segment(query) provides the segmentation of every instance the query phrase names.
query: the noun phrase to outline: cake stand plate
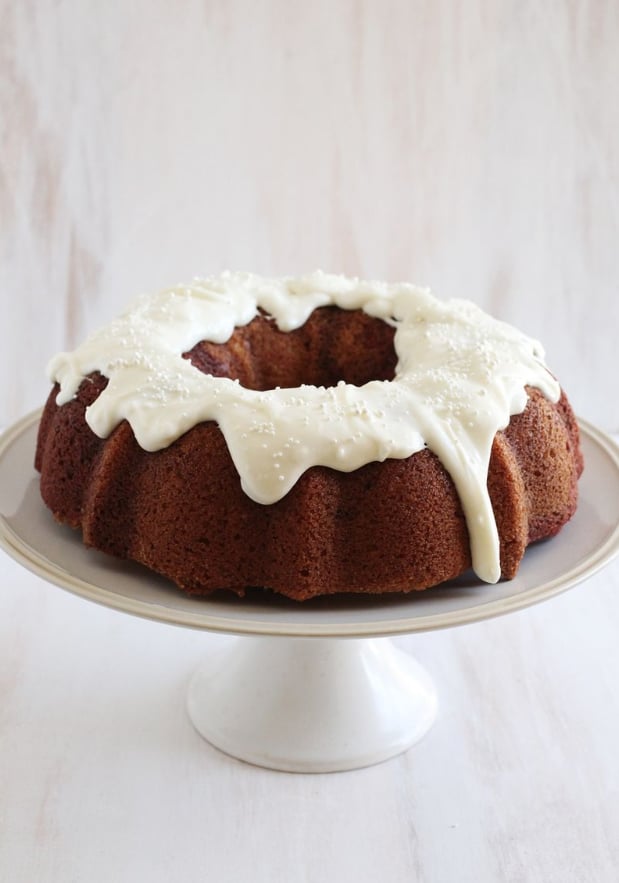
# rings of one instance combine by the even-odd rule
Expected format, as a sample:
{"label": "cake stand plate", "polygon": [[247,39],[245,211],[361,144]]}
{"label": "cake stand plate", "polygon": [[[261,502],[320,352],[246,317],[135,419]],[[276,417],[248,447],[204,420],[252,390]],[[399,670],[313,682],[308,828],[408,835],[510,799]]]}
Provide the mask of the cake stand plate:
{"label": "cake stand plate", "polygon": [[407,749],[430,728],[438,705],[432,679],[410,656],[395,648],[386,637],[460,625],[521,609],[565,591],[601,569],[619,550],[619,449],[612,439],[586,422],[580,421],[586,468],[580,483],[580,503],[576,515],[554,540],[529,548],[516,579],[493,586],[481,583],[471,573],[440,588],[407,595],[370,597],[334,596],[300,604],[257,591],[241,599],[226,594],[200,599],[191,598],[144,568],[85,549],[77,533],[56,524],[40,500],[37,475],[32,465],[39,412],[18,422],[0,438],[0,545],[16,560],[41,577],[87,599],[124,612],[172,624],[236,636],[213,648],[189,684],[188,713],[199,732],[218,748],[238,758],[269,768],[302,772],[320,772],[350,769],[379,762]]}

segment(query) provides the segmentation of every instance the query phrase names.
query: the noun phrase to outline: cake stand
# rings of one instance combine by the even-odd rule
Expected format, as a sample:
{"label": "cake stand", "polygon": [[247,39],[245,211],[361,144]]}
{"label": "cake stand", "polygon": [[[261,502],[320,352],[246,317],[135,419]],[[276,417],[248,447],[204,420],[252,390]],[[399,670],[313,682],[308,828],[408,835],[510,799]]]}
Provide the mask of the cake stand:
{"label": "cake stand", "polygon": [[228,754],[263,767],[298,772],[325,772],[351,769],[377,763],[406,750],[428,731],[436,714],[437,698],[431,678],[412,657],[395,648],[387,637],[461,625],[514,611],[549,598],[577,584],[603,567],[619,551],[619,448],[609,437],[583,420],[581,427],[586,467],[581,483],[578,513],[554,540],[529,548],[516,579],[490,587],[469,575],[440,588],[415,594],[369,598],[335,596],[301,604],[255,592],[242,599],[227,595],[193,600],[145,569],[85,549],[77,533],[56,524],[40,500],[37,475],[32,466],[39,413],[22,419],[0,439],[0,543],[11,556],[39,576],[78,595],[120,611],[168,623],[236,636],[213,648],[189,683],[187,705],[192,723],[207,740]]}

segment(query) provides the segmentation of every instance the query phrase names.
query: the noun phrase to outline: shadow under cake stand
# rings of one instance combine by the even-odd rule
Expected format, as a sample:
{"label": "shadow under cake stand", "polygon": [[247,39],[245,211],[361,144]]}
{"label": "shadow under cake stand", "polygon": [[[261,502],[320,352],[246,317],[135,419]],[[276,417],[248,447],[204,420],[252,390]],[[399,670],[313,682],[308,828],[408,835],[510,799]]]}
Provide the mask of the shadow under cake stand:
{"label": "shadow under cake stand", "polygon": [[162,622],[236,636],[214,647],[189,683],[187,706],[193,725],[209,742],[230,755],[268,768],[298,772],[340,771],[375,764],[406,750],[426,733],[436,716],[437,698],[431,677],[411,656],[396,648],[387,637],[460,625],[521,609],[560,593],[595,573],[619,551],[619,448],[608,436],[582,420],[581,427],[586,469],[580,483],[580,503],[576,515],[554,540],[529,548],[516,579],[493,586],[480,583],[471,575],[437,589],[409,595],[371,597],[335,596],[301,604],[255,592],[241,599],[223,594],[194,600],[143,568],[85,549],[77,533],[56,524],[39,498],[38,477],[32,467],[39,412],[22,419],[0,438],[0,545],[21,564],[43,578],[82,597],[121,611]]}

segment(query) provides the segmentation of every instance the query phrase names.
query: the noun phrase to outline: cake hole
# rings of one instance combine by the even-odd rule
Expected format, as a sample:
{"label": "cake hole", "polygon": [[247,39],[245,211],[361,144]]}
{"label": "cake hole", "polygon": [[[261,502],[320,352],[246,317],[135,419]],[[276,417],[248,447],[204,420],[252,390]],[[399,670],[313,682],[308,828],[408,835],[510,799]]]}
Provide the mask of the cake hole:
{"label": "cake hole", "polygon": [[279,330],[273,320],[261,314],[248,325],[236,329],[229,341],[224,344],[202,342],[183,355],[202,372],[239,381],[245,388],[265,391],[276,387],[291,388],[307,385],[327,387],[336,386],[340,381],[359,386],[373,380],[390,380],[394,378],[397,359],[393,344],[394,328],[381,320],[367,315],[361,311],[346,311],[332,306],[316,309],[301,328],[286,333]]}

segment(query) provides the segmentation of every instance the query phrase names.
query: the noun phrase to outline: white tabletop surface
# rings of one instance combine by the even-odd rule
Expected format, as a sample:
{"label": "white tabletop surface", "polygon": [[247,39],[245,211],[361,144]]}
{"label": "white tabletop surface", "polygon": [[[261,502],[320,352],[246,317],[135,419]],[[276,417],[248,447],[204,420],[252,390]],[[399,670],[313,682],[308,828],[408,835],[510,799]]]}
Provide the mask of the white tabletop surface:
{"label": "white tabletop surface", "polygon": [[[442,297],[465,297],[540,339],[578,414],[608,432],[619,432],[617,373],[619,198],[619,6],[616,1],[454,0],[354,3],[224,0],[136,0],[127,4],[0,0],[0,425],[7,426],[45,401],[45,364],[54,352],[73,347],[137,293],[228,268],[274,275],[323,270],[430,285]],[[142,620],[95,605],[42,582],[0,552],[0,883],[227,881],[238,883],[410,883],[617,883],[619,873],[619,560],[573,590],[535,607],[475,625],[399,638],[395,643],[418,658],[435,680],[440,700],[438,719],[423,741],[397,759],[357,772],[308,776],[269,772],[219,754],[194,731],[184,707],[188,679],[210,649],[226,638]]]}

